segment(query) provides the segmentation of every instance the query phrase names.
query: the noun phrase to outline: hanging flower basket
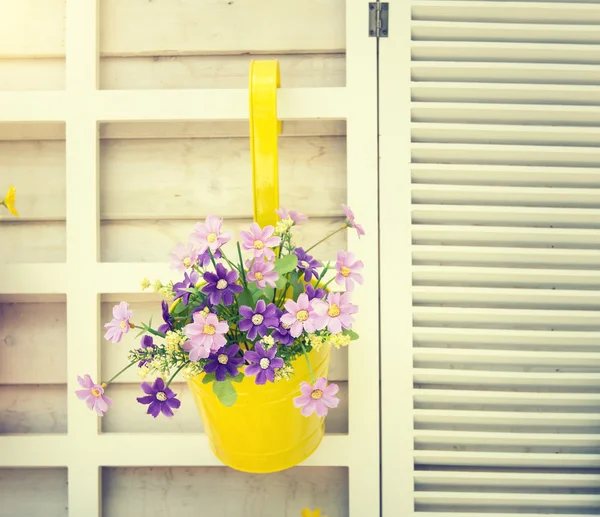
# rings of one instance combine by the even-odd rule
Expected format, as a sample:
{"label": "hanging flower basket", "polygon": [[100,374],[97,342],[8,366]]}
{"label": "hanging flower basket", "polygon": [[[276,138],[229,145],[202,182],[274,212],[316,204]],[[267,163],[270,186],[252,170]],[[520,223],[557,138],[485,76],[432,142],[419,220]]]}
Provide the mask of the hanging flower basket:
{"label": "hanging flower basket", "polygon": [[[130,364],[106,383],[95,384],[89,375],[78,378],[82,388],[76,394],[101,416],[113,403],[105,393],[109,385],[127,368],[136,367],[141,377],[155,376],[154,382],[141,382],[143,393],[137,400],[154,419],[161,414],[170,418],[181,403],[169,385],[181,371],[193,394],[213,453],[226,465],[244,472],[265,473],[287,469],[306,459],[318,446],[324,434],[324,418],[330,409],[338,406],[338,386],[327,382],[331,347],[345,346],[358,337],[352,330],[353,316],[359,309],[350,299],[356,282],[362,284],[362,263],[350,252],[338,251],[337,262],[322,264],[307,252],[339,231],[355,227],[360,237],[364,232],[349,208],[342,206],[347,219],[338,229],[306,250],[296,245],[293,236],[294,227],[307,219],[295,211],[277,210],[281,219],[275,226],[253,223],[234,246],[235,256],[227,256],[223,247],[233,236],[222,229],[222,221],[213,215],[196,225],[187,244],[178,244],[170,256],[172,268],[184,275],[180,282],[164,285],[158,281],[153,285],[166,299],[162,303],[162,324],[156,328],[150,323],[133,324],[133,312],[125,301],[114,307],[112,320],[106,324],[105,339],[117,343],[132,329],[140,329],[141,345],[129,352]],[[342,292],[332,292],[328,287],[334,280]],[[141,285],[145,290],[151,283],[145,279]]]}

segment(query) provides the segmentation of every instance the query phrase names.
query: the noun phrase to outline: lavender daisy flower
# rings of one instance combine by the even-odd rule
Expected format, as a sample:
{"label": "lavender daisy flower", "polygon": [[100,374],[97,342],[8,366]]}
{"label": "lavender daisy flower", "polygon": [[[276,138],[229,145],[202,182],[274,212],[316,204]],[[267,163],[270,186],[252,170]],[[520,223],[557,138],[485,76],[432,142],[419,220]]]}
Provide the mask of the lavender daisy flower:
{"label": "lavender daisy flower", "polygon": [[170,388],[166,387],[163,379],[159,377],[155,381],[153,386],[146,382],[141,383],[142,390],[148,395],[136,399],[141,404],[150,404],[146,412],[155,418],[162,412],[167,417],[172,417],[173,413],[172,409],[180,408],[181,402],[176,397],[176,395]]}
{"label": "lavender daisy flower", "polygon": [[[293,344],[294,340],[290,333],[290,326],[283,324],[280,320],[279,326],[272,332],[271,337],[277,342],[285,346],[290,346]],[[279,321],[284,313],[277,307],[276,315]]]}
{"label": "lavender daisy flower", "polygon": [[[211,258],[209,248],[203,253],[198,255],[197,261],[198,265],[204,268],[210,265],[212,261]],[[222,252],[218,249],[212,253],[214,259],[218,259],[222,258]]]}
{"label": "lavender daisy flower", "polygon": [[222,264],[217,264],[215,273],[209,272],[204,273],[203,277],[207,284],[202,288],[202,292],[209,295],[208,298],[209,302],[214,305],[218,304],[222,301],[224,306],[228,306],[232,304],[234,300],[234,293],[239,293],[243,291],[243,287],[234,283],[238,278],[238,274],[235,270],[227,271]]}
{"label": "lavender daisy flower", "polygon": [[309,283],[313,276],[318,279],[318,274],[316,268],[322,267],[322,264],[304,251],[302,248],[295,248],[293,252],[298,258],[298,263],[297,267],[300,272],[304,274],[304,280]]}
{"label": "lavender daisy flower", "polygon": [[194,243],[188,243],[186,246],[182,243],[178,243],[175,247],[173,251],[169,256],[170,260],[170,267],[182,273],[197,263],[198,255],[198,251],[194,247]]}
{"label": "lavender daisy flower", "polygon": [[260,343],[256,345],[255,350],[245,351],[244,358],[251,364],[245,367],[245,375],[256,375],[255,383],[262,386],[267,380],[274,383],[274,369],[283,367],[284,363],[283,359],[276,357],[277,347],[273,346],[266,350]]}
{"label": "lavender daisy flower", "polygon": [[355,216],[352,210],[347,205],[341,204],[342,208],[346,217],[346,224],[348,227],[356,229],[359,239],[363,235],[365,235],[365,231],[362,225],[355,221]]}
{"label": "lavender daisy flower", "polygon": [[253,222],[250,227],[250,231],[242,231],[240,234],[242,247],[246,250],[252,250],[254,259],[259,258],[264,256],[266,260],[274,260],[275,254],[271,248],[281,245],[281,238],[277,236],[273,236],[274,228],[272,225],[267,225],[262,230],[256,222]]}
{"label": "lavender daisy flower", "polygon": [[222,347],[216,352],[209,354],[209,361],[204,367],[204,371],[207,373],[215,373],[216,379],[218,381],[224,381],[228,373],[232,377],[236,377],[239,373],[238,368],[243,364],[244,360],[242,357],[235,357],[239,350],[239,347],[236,343],[231,345]]}
{"label": "lavender daisy flower", "polygon": [[162,313],[162,318],[165,323],[158,327],[158,332],[166,334],[167,331],[173,331],[173,319],[169,312],[169,307],[166,301],[163,300],[161,303]]}
{"label": "lavender daisy flower", "polygon": [[129,332],[131,325],[130,320],[133,316],[133,311],[129,309],[129,304],[123,301],[113,307],[113,317],[111,321],[103,326],[108,329],[104,337],[107,340],[115,343],[120,342],[124,334]]}
{"label": "lavender daisy flower", "polygon": [[[145,352],[147,348],[154,349],[155,347],[152,336],[148,335],[143,335],[141,342],[141,348],[140,352]],[[153,354],[147,359],[143,360],[138,363],[138,367],[142,367],[151,362],[154,356]]]}
{"label": "lavender daisy flower", "polygon": [[274,210],[283,221],[289,217],[292,220],[294,224],[299,224],[308,220],[308,217],[301,213],[294,210],[287,211],[283,206],[278,209]]}
{"label": "lavender daisy flower", "polygon": [[193,288],[199,280],[199,274],[194,270],[189,274],[186,272],[182,281],[174,284],[173,289],[175,293],[174,299],[181,298],[184,305],[188,304],[191,293],[182,289],[186,289]]}
{"label": "lavender daisy flower", "polygon": [[266,335],[268,328],[276,328],[279,324],[279,319],[276,315],[276,306],[271,303],[267,306],[263,300],[259,300],[256,305],[255,310],[247,306],[241,306],[239,312],[242,318],[239,323],[239,329],[247,333],[247,338],[253,341],[258,333],[262,338]]}
{"label": "lavender daisy flower", "polygon": [[309,301],[305,292],[299,295],[297,302],[295,302],[291,299],[287,300],[284,305],[286,312],[281,318],[282,323],[290,326],[290,334],[294,337],[298,337],[305,331],[309,333],[316,331],[316,322],[318,317],[313,305],[314,301]]}
{"label": "lavender daisy flower", "polygon": [[249,282],[255,282],[259,289],[265,289],[266,285],[275,288],[279,275],[277,271],[275,271],[273,262],[255,260],[253,261],[246,261],[246,267],[250,268],[246,276],[246,277]]}
{"label": "lavender daisy flower", "polygon": [[231,232],[224,232],[221,230],[223,220],[214,215],[209,215],[204,223],[199,222],[194,226],[194,231],[190,236],[190,240],[198,245],[198,253],[203,255],[209,248],[214,253],[231,239]]}
{"label": "lavender daisy flower", "polygon": [[79,376],[77,378],[78,382],[83,389],[75,392],[80,400],[85,400],[88,408],[96,412],[99,416],[103,416],[105,413],[113,403],[111,399],[104,395],[104,389],[106,388],[106,384],[96,384],[87,373],[83,378]]}
{"label": "lavender daisy flower", "polygon": [[326,328],[333,334],[341,333],[343,329],[350,329],[354,320],[353,316],[358,310],[357,306],[351,303],[352,292],[339,293],[331,292],[328,296],[326,301],[321,301],[315,302],[315,310],[318,315],[318,319],[316,324],[318,329]]}
{"label": "lavender daisy flower", "polygon": [[312,284],[307,284],[305,290],[306,295],[307,293],[308,299],[309,301],[315,299],[321,299],[325,296],[326,292],[324,289],[318,288],[316,290]]}

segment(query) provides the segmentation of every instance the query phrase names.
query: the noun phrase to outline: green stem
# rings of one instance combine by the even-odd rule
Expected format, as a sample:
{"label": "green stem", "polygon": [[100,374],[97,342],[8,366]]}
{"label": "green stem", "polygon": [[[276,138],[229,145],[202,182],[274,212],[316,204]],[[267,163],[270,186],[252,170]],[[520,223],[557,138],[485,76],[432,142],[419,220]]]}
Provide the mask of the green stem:
{"label": "green stem", "polygon": [[207,250],[209,253],[210,258],[214,268],[215,268],[216,271],[216,262],[213,255],[209,247]]}
{"label": "green stem", "polygon": [[166,387],[168,387],[174,379],[175,377],[190,361],[186,361],[179,367],[171,377],[167,383],[166,382]]}
{"label": "green stem", "polygon": [[315,291],[317,289],[321,281],[325,275],[326,273],[330,268],[330,263],[328,262],[326,266],[324,268],[319,276],[317,281],[314,287]]}
{"label": "green stem", "polygon": [[158,337],[165,338],[165,334],[156,331],[144,324],[142,325],[145,325],[141,327],[139,326],[134,326],[134,328],[142,329]]}
{"label": "green stem", "polygon": [[244,287],[247,288],[247,283],[244,268],[243,260],[240,245],[238,240],[237,245],[237,249],[240,262],[240,270]]}
{"label": "green stem", "polygon": [[331,278],[323,287],[323,289],[326,289],[329,284],[334,280],[335,280],[335,276]]}
{"label": "green stem", "polygon": [[308,356],[308,354],[302,341],[300,341],[300,344],[302,348],[307,364],[309,372],[309,375],[311,379],[311,382],[314,386],[315,380],[315,379]]}
{"label": "green stem", "polygon": [[331,237],[337,233],[347,228],[346,224],[340,228],[337,229],[331,233],[327,235],[312,246],[306,250],[306,254],[307,253],[318,245]]}
{"label": "green stem", "polygon": [[139,361],[137,359],[129,364],[112,377],[110,380],[105,383],[108,386],[111,382],[128,369],[133,365]]}

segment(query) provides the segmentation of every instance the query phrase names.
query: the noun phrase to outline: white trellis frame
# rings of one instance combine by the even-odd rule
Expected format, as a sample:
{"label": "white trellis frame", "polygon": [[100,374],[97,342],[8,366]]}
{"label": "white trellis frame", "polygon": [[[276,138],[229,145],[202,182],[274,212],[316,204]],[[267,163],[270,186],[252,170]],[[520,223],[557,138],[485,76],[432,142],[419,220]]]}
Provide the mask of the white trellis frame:
{"label": "white trellis frame", "polygon": [[[66,91],[0,92],[0,122],[66,122],[67,261],[62,264],[3,264],[1,292],[7,294],[67,294],[68,386],[68,434],[60,435],[0,436],[0,467],[68,467],[69,515],[77,517],[101,516],[101,467],[106,466],[220,466],[209,450],[204,435],[168,435],[178,448],[154,451],[150,458],[143,453],[156,440],[152,435],[132,434],[104,435],[99,432],[99,422],[73,394],[77,387],[76,376],[84,372],[100,372],[98,331],[101,293],[139,292],[139,277],[164,278],[170,275],[166,264],[99,263],[98,123],[110,121],[139,121],[246,120],[248,115],[247,90],[102,91],[98,89],[99,31],[98,0],[66,0]],[[356,328],[363,338],[350,349],[349,370],[349,435],[329,435],[306,464],[316,466],[348,466],[351,517],[379,516],[379,485],[378,274],[376,40],[367,35],[367,3],[351,1],[346,5],[347,63],[347,87],[330,88],[285,89],[279,93],[279,114],[282,119],[345,119],[347,123],[348,204],[359,209],[370,236],[362,241],[350,235],[349,247],[364,259],[366,281],[356,300],[361,308]]]}

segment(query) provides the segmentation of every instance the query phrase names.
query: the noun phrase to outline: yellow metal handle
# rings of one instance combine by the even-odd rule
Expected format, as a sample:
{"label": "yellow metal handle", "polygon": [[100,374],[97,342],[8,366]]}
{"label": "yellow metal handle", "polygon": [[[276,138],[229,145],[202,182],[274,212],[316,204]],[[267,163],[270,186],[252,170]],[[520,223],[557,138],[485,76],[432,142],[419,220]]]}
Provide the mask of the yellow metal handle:
{"label": "yellow metal handle", "polygon": [[278,157],[278,136],[281,132],[281,122],[277,120],[277,89],[280,85],[280,76],[278,60],[266,60],[258,61],[252,60],[250,65],[249,88],[250,114],[250,139],[253,185],[254,220],[262,227],[270,224],[274,225],[278,219],[275,209],[279,208]]}

